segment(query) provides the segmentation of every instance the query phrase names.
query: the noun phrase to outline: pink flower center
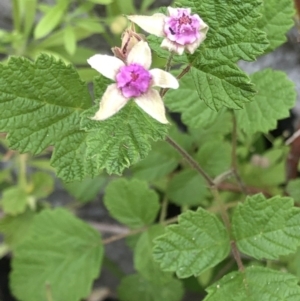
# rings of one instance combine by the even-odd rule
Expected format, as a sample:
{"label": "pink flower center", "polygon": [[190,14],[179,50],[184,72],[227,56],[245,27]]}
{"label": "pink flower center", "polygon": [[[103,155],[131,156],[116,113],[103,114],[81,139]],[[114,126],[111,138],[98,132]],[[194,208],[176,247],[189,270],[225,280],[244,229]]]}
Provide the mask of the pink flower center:
{"label": "pink flower center", "polygon": [[116,77],[117,86],[121,91],[123,96],[127,98],[135,97],[139,97],[149,89],[152,77],[148,70],[138,64],[129,64],[131,65],[121,67]]}
{"label": "pink flower center", "polygon": [[166,18],[164,26],[164,31],[168,39],[178,44],[182,45],[193,44],[196,40],[200,38],[200,32],[201,19],[197,14],[191,15],[187,9],[182,9],[178,8],[175,13],[170,16]]}

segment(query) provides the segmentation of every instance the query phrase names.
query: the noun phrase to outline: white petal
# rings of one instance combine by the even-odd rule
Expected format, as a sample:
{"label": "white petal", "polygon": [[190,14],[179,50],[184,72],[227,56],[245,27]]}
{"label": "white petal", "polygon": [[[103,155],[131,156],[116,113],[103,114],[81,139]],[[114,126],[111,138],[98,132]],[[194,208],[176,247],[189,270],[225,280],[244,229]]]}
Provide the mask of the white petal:
{"label": "white petal", "polygon": [[96,112],[95,116],[90,119],[97,120],[104,120],[114,115],[115,114],[124,107],[128,100],[121,94],[116,84],[112,84],[107,87],[107,88],[101,99],[100,106],[99,110]]}
{"label": "white petal", "polygon": [[153,69],[149,71],[152,76],[153,84],[153,86],[158,86],[164,88],[170,88],[177,89],[179,86],[179,84],[176,78],[171,74],[167,72],[160,69]]}
{"label": "white petal", "polygon": [[127,64],[137,63],[144,67],[144,68],[148,70],[150,68],[152,59],[151,55],[151,51],[149,46],[147,42],[143,41],[140,41],[136,44],[135,44],[129,53],[127,57]]}
{"label": "white petal", "polygon": [[[175,8],[169,7],[167,8],[170,16],[172,16],[177,17],[178,15],[178,8]],[[186,12],[189,14],[191,14],[191,8],[185,8]]]}
{"label": "white petal", "polygon": [[168,122],[165,115],[165,109],[164,104],[160,96],[158,91],[153,89],[150,89],[147,93],[137,98],[135,98],[135,101],[140,108],[142,109],[153,118],[160,122],[160,123],[167,124]]}
{"label": "white petal", "polygon": [[136,24],[144,30],[149,33],[155,35],[159,37],[163,37],[164,33],[163,29],[166,16],[165,15],[160,13],[157,13],[151,16],[145,16],[135,15],[127,16],[127,18],[131,21]]}
{"label": "white petal", "polygon": [[184,51],[184,46],[177,44],[173,42],[166,38],[162,41],[162,42],[160,46],[163,48],[164,48],[170,51],[170,52],[174,52],[180,55],[182,55]]}
{"label": "white petal", "polygon": [[91,67],[96,70],[104,76],[110,79],[115,80],[115,77],[118,71],[124,64],[121,60],[113,56],[103,55],[98,54],[93,56],[87,60]]}
{"label": "white petal", "polygon": [[190,54],[193,54],[199,46],[201,42],[201,39],[198,40],[191,44],[189,44],[185,46],[187,50]]}

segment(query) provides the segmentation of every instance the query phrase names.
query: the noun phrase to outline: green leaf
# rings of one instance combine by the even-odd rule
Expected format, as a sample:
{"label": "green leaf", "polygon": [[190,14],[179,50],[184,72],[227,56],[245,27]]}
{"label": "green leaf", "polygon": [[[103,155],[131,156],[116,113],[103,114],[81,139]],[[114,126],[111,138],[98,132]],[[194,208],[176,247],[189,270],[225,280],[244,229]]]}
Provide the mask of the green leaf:
{"label": "green leaf", "polygon": [[51,194],[54,188],[54,181],[53,176],[52,176],[47,173],[41,172],[37,172],[32,175],[32,190],[30,191],[30,195],[34,195],[37,198],[44,198]]}
{"label": "green leaf", "polygon": [[249,255],[257,259],[276,259],[281,255],[286,255],[295,252],[300,243],[300,208],[295,208],[292,198],[276,196],[270,199],[266,199],[261,193],[247,198],[244,204],[240,204],[235,210],[232,220],[232,226],[233,234],[236,240],[238,248],[244,253]]}
{"label": "green leaf", "polygon": [[196,158],[200,165],[209,175],[214,177],[230,169],[231,159],[231,146],[228,142],[222,141],[214,141],[212,140],[202,145],[196,155]]}
{"label": "green leaf", "polygon": [[255,94],[254,88],[250,81],[249,77],[233,63],[229,62],[224,63],[216,60],[211,60],[207,61],[203,59],[199,59],[200,63],[196,64],[191,70],[193,79],[198,93],[199,99],[203,101],[212,109],[218,111],[224,106],[234,109],[241,109],[245,103],[247,103],[251,101]]}
{"label": "green leaf", "polygon": [[169,90],[164,99],[165,104],[170,110],[174,112],[178,112],[182,114],[181,116],[183,123],[193,128],[208,126],[216,120],[218,116],[218,112],[216,112],[207,106],[202,98],[200,98],[197,92],[196,88],[191,72],[188,72],[180,81],[180,88],[177,90]]}
{"label": "green leaf", "polygon": [[[35,21],[36,11],[37,4],[37,0],[26,0],[22,1],[24,4],[24,16],[23,14],[24,22],[24,31],[25,35],[29,35],[31,31]],[[30,7],[30,9],[26,9],[26,7]]]}
{"label": "green leaf", "polygon": [[259,20],[257,26],[266,33],[270,44],[266,51],[271,51],[278,47],[286,41],[286,34],[294,25],[293,16],[294,18],[295,12],[293,2],[288,0],[264,0],[263,5],[261,10],[262,16]]}
{"label": "green leaf", "polygon": [[71,55],[72,55],[75,53],[76,49],[76,36],[74,30],[74,28],[70,26],[66,26],[64,30],[64,45],[67,52]]}
{"label": "green leaf", "polygon": [[294,199],[296,203],[299,203],[300,201],[300,179],[298,178],[299,179],[290,180],[286,188],[288,194]]}
{"label": "green leaf", "polygon": [[30,237],[23,242],[20,246],[16,248],[12,264],[13,270],[11,277],[11,287],[14,294],[17,298],[26,301],[37,301],[46,300],[47,290],[50,291],[53,300],[78,301],[84,298],[89,294],[94,280],[99,274],[101,264],[103,255],[103,247],[98,232],[63,209],[58,209],[54,210],[45,210],[36,217],[32,226]]}
{"label": "green leaf", "polygon": [[198,128],[189,128],[189,132],[190,132],[193,138],[194,143],[200,146],[210,141],[223,141],[225,136],[232,132],[232,118],[231,114],[227,110],[223,109],[218,112],[217,113],[217,118],[211,123],[204,124],[204,125]]}
{"label": "green leaf", "polygon": [[34,64],[24,58],[10,58],[8,65],[0,65],[0,131],[9,133],[8,137],[11,149],[16,149],[22,152],[31,152],[36,155],[50,145],[56,146],[50,164],[57,168],[57,175],[67,181],[81,179],[87,175],[92,176],[98,173],[94,164],[86,155],[86,132],[79,130],[80,120],[80,113],[91,106],[90,95],[86,86],[80,79],[74,68],[45,55],[41,55]]}
{"label": "green leaf", "polygon": [[176,279],[172,279],[170,282],[166,283],[151,282],[147,280],[141,275],[137,274],[133,274],[123,278],[120,285],[118,289],[118,296],[121,301],[163,301],[181,301],[184,293],[182,283]]}
{"label": "green leaf", "polygon": [[92,179],[91,178],[87,178],[81,181],[76,181],[69,183],[65,183],[64,186],[68,193],[73,196],[77,200],[84,203],[91,201],[95,199],[97,195],[107,182],[107,178],[102,175],[99,176]]}
{"label": "green leaf", "polygon": [[91,32],[92,33],[99,32],[97,33],[102,33],[106,30],[105,27],[100,24],[100,20],[95,18],[91,18],[91,17],[89,18],[85,18],[76,20],[76,25],[81,28],[85,29]]}
{"label": "green leaf", "polygon": [[205,204],[205,200],[207,193],[207,186],[204,178],[195,171],[194,170],[186,169],[174,175],[171,179],[168,184],[166,193],[168,197],[174,203],[181,206],[184,205],[190,206],[194,206],[202,204]]}
{"label": "green leaf", "polygon": [[253,61],[259,55],[263,53],[268,44],[265,33],[260,30],[256,26],[257,21],[261,17],[260,12],[261,1],[257,0],[243,0],[245,1],[231,0],[222,1],[216,0],[209,1],[187,0],[180,0],[180,5],[184,7],[191,7],[193,12],[197,12],[200,16],[209,26],[209,30],[207,34],[207,38],[204,42],[192,57],[204,57],[208,60],[230,60],[235,62],[239,60]]}
{"label": "green leaf", "polygon": [[131,228],[140,228],[153,223],[158,213],[159,207],[159,199],[157,194],[149,188],[146,182],[135,179],[130,181],[123,179],[119,179],[112,182],[110,182],[106,189],[104,200],[105,205],[111,214],[115,219]]}
{"label": "green leaf", "polygon": [[252,102],[245,105],[244,109],[235,111],[239,127],[243,129],[245,133],[250,134],[257,132],[262,132],[266,133],[273,129],[275,129],[277,125],[277,120],[285,118],[290,115],[289,110],[294,107],[296,99],[296,93],[294,83],[288,79],[286,74],[280,71],[275,71],[271,69],[265,69],[265,70],[254,73],[251,78],[257,89],[258,93]]}
{"label": "green leaf", "polygon": [[51,32],[54,28],[58,26],[68,6],[68,3],[59,3],[49,10],[43,17],[39,22],[35,28],[34,35],[35,39],[39,39],[45,36]]}
{"label": "green leaf", "polygon": [[162,236],[158,237],[154,242],[155,246],[153,251],[154,259],[160,263],[162,270],[175,272],[179,278],[186,278],[193,275],[197,276],[212,267],[216,265],[229,255],[230,247],[230,239],[226,229],[216,216],[200,208],[196,212],[192,211],[187,211],[179,216],[179,224],[166,227],[166,233]]}
{"label": "green leaf", "polygon": [[[121,174],[125,168],[145,158],[151,149],[151,140],[155,141],[164,139],[167,133],[168,125],[159,123],[139,108],[134,101],[130,101],[122,110],[110,118],[104,121],[95,121],[90,119],[98,109],[98,105],[85,112],[82,116],[82,120],[81,125],[83,129],[89,132],[87,138],[87,154],[91,158],[96,169],[101,169],[105,168],[109,174],[113,173],[117,174]],[[100,98],[103,94],[106,88],[108,81],[102,77],[98,77],[95,81],[94,86],[96,99]]]}
{"label": "green leaf", "polygon": [[153,282],[159,282],[164,283],[169,282],[172,278],[172,274],[167,272],[163,272],[160,268],[157,262],[155,262],[153,258],[152,251],[154,245],[153,240],[158,236],[164,234],[164,227],[161,225],[155,225],[151,227],[141,235],[135,247],[134,252],[134,266],[137,271],[147,280]]}
{"label": "green leaf", "polygon": [[282,300],[291,301],[297,301],[300,297],[300,288],[297,284],[297,278],[293,275],[261,267],[249,267],[243,272],[233,272],[225,276],[219,281],[208,288],[207,289],[208,294],[204,301],[248,301],[267,300],[278,301]]}
{"label": "green leaf", "polygon": [[149,153],[147,157],[133,166],[131,170],[133,171],[135,177],[144,180],[151,181],[155,180],[159,180],[173,171],[177,167],[179,159],[178,155],[170,145],[163,141],[158,141],[153,144],[152,149]]}
{"label": "green leaf", "polygon": [[22,213],[26,210],[27,204],[28,196],[25,190],[17,186],[6,188],[3,192],[1,203],[3,211],[8,214],[15,215]]}
{"label": "green leaf", "polygon": [[4,235],[5,241],[5,243],[9,245],[10,248],[14,249],[27,238],[27,235],[31,232],[29,231],[35,216],[35,212],[32,211],[28,209],[23,213],[16,216],[11,216],[7,215],[1,219],[0,220],[0,232]]}

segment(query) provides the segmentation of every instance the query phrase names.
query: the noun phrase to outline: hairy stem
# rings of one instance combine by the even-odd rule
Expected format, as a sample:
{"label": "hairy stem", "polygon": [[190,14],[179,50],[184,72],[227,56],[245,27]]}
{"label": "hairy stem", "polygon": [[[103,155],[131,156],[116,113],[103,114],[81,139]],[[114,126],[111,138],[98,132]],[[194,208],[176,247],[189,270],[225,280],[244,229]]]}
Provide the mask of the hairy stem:
{"label": "hairy stem", "polygon": [[201,168],[197,161],[196,161],[179,145],[174,141],[171,137],[167,136],[166,140],[178,153],[182,155],[182,156],[191,166],[193,168],[204,177],[204,178],[210,187],[215,185],[212,178],[210,178],[208,174]]}
{"label": "hairy stem", "polygon": [[161,209],[160,213],[159,222],[162,223],[165,221],[167,214],[168,202],[168,198],[165,196],[163,200],[161,205]]}

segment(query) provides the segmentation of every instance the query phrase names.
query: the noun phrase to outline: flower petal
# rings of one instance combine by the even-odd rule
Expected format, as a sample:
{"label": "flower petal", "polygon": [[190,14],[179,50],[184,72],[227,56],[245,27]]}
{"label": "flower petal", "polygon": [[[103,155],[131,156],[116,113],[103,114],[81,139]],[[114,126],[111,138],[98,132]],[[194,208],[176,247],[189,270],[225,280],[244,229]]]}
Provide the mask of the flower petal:
{"label": "flower petal", "polygon": [[158,91],[153,89],[150,89],[147,93],[135,99],[135,101],[140,108],[142,109],[153,118],[160,122],[160,123],[167,124],[168,122],[165,115],[165,109],[164,104],[160,96]]}
{"label": "flower petal", "polygon": [[99,110],[96,112],[95,116],[90,119],[95,120],[104,120],[114,115],[115,114],[124,107],[128,100],[128,99],[123,96],[118,89],[116,84],[112,84],[107,87],[107,88],[102,97]]}
{"label": "flower petal", "polygon": [[143,41],[140,41],[136,44],[135,44],[129,53],[127,59],[127,64],[131,64],[134,63],[138,64],[142,66],[146,69],[148,70],[150,68],[152,59],[151,55],[151,51],[149,46],[147,42]]}
{"label": "flower petal", "polygon": [[179,86],[179,84],[176,78],[171,74],[167,72],[160,69],[153,69],[149,71],[152,76],[153,86],[158,86],[164,88],[170,88],[177,89]]}
{"label": "flower petal", "polygon": [[164,35],[163,29],[164,23],[164,21],[166,17],[165,15],[160,13],[157,13],[151,16],[145,16],[135,15],[127,16],[127,18],[131,21],[136,24],[144,30],[149,33],[155,35],[159,37],[163,37]]}
{"label": "flower petal", "polygon": [[91,67],[100,73],[104,76],[110,79],[115,80],[115,77],[118,71],[121,67],[125,65],[121,60],[117,58],[112,56],[96,54],[87,60]]}
{"label": "flower petal", "polygon": [[166,38],[162,41],[162,42],[160,46],[165,49],[166,49],[171,52],[174,52],[180,55],[182,55],[185,47],[181,45],[175,43]]}

